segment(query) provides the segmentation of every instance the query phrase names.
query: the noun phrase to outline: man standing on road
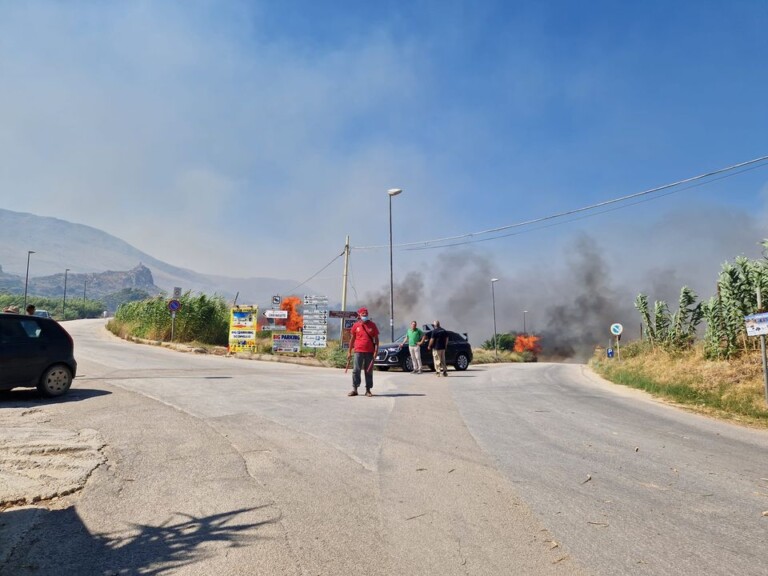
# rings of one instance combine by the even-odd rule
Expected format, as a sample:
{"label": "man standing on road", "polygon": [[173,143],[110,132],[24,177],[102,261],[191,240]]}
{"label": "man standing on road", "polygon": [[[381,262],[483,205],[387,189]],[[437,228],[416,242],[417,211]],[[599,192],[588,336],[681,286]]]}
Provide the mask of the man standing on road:
{"label": "man standing on road", "polygon": [[358,387],[361,383],[361,370],[364,371],[366,387],[365,395],[369,397],[373,395],[371,390],[373,385],[373,362],[379,348],[379,331],[377,325],[369,318],[367,308],[362,307],[358,311],[359,321],[353,325],[350,332],[351,336],[348,353],[348,364],[353,350],[355,354],[352,377],[353,389],[347,396],[358,396]]}
{"label": "man standing on road", "polygon": [[437,376],[447,376],[447,369],[445,359],[446,350],[448,339],[448,334],[440,325],[439,321],[435,320],[433,324],[433,328],[428,346],[428,350],[432,350],[435,371]]}
{"label": "man standing on road", "polygon": [[409,352],[412,360],[413,368],[412,373],[417,374],[422,373],[421,350],[420,346],[424,341],[424,333],[419,329],[416,321],[414,319],[411,324],[402,343],[400,345],[400,349],[407,343],[409,347]]}

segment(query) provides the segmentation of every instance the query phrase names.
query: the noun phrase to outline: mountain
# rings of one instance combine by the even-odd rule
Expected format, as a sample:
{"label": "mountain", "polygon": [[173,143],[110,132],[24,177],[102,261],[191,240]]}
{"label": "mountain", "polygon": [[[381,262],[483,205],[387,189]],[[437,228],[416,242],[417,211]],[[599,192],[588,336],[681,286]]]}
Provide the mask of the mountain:
{"label": "mountain", "polygon": [[[28,289],[32,294],[39,285],[42,295],[59,295],[54,287],[63,287],[64,270],[68,269],[68,290],[78,291],[84,289],[90,297],[100,297],[99,285],[107,286],[128,283],[154,294],[158,288],[171,294],[175,287],[211,295],[217,294],[231,301],[236,296],[239,303],[266,304],[274,294],[285,294],[298,284],[295,280],[258,277],[240,278],[202,274],[163,262],[135,248],[124,241],[96,228],[68,222],[60,219],[0,209],[0,291],[23,292],[28,260],[30,261]],[[93,286],[94,292],[88,289],[89,278],[101,277],[103,281]],[[120,271],[120,278],[103,276],[106,271]],[[151,272],[149,279],[143,270]],[[28,255],[29,250],[34,250],[34,254]]]}

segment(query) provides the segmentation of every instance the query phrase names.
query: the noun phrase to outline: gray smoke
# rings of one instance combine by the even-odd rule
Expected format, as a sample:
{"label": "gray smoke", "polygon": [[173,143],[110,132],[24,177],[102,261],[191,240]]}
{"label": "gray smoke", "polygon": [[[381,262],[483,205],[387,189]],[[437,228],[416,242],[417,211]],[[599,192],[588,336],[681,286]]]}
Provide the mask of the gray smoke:
{"label": "gray smoke", "polygon": [[[523,310],[527,311],[527,331],[540,336],[544,347],[542,358],[573,358],[582,360],[592,354],[596,345],[608,343],[610,325],[615,322],[623,322],[627,330],[639,334],[639,316],[633,307],[635,294],[621,292],[610,283],[611,276],[594,240],[586,236],[580,236],[566,255],[567,267],[561,271],[543,265],[535,270],[525,270],[512,277],[497,273],[499,280],[494,287],[498,333],[523,332]],[[493,336],[493,301],[490,280],[498,269],[490,258],[470,249],[460,249],[441,254],[425,269],[410,272],[394,285],[395,337],[402,335],[411,319],[421,324],[430,324],[437,318],[445,328],[460,332],[467,332],[473,345],[477,348]],[[382,331],[382,340],[389,340],[389,285],[375,292],[368,293],[363,300]]]}

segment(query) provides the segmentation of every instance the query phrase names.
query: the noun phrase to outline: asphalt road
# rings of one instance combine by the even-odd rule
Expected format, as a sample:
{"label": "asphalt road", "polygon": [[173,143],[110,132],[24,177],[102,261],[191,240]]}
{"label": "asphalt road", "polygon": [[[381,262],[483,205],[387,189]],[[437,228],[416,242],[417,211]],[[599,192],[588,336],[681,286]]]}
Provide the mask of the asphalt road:
{"label": "asphalt road", "polygon": [[375,373],[375,397],[346,398],[352,376],[339,370],[180,353],[155,347],[125,343],[106,333],[102,320],[66,323],[76,342],[79,376],[68,398],[58,402],[43,402],[28,392],[14,392],[0,407],[33,413],[40,427],[96,431],[103,440],[104,463],[94,470],[82,491],[39,507],[4,511],[4,523],[25,527],[10,549],[1,554],[0,574],[89,574],[451,575],[570,574],[620,575],[765,575],[768,528],[768,434],[689,414],[600,380],[580,365],[550,364],[479,366],[438,379],[432,374]]}

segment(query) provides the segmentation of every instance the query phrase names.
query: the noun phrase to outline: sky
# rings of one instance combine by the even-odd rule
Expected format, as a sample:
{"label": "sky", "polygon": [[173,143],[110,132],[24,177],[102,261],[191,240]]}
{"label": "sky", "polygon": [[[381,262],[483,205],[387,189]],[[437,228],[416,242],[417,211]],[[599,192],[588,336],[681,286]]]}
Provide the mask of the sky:
{"label": "sky", "polygon": [[[653,189],[768,155],[768,6],[764,0],[615,2],[537,1],[215,1],[49,2],[0,0],[0,206],[97,227],[166,262],[207,274],[294,279],[304,289],[341,299],[345,237],[350,236],[348,306],[370,305],[383,332],[389,332],[390,271],[395,288],[395,326],[443,318],[443,326],[471,333],[476,342],[492,336],[492,316],[500,332],[522,329],[524,310],[528,329],[590,344],[614,322],[638,324],[632,301],[639,292],[674,302],[683,284],[710,298],[721,265],[741,254],[760,258],[760,241],[767,236],[768,165],[765,161],[624,202],[520,227],[513,226]],[[392,267],[389,255],[389,222],[392,226]]]}

